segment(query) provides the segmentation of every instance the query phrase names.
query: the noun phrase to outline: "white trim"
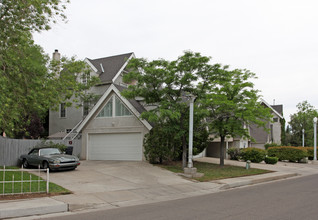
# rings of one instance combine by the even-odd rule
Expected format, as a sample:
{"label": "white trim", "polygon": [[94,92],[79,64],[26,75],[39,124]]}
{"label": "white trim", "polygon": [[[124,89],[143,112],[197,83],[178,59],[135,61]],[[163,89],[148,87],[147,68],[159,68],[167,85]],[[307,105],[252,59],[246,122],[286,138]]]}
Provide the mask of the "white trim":
{"label": "white trim", "polygon": [[115,81],[120,75],[124,69],[127,65],[130,59],[135,58],[135,56],[133,52],[131,55],[120,69],[114,77],[113,76],[112,82],[116,82]]}
{"label": "white trim", "polygon": [[95,113],[112,91],[116,94],[121,101],[126,105],[133,115],[135,115],[144,125],[149,131],[150,129],[151,131],[152,127],[146,120],[140,119],[140,114],[128,100],[120,95],[120,91],[112,84],[106,91],[93,108],[89,113],[84,120],[76,130],[78,132],[80,132],[83,128],[85,126]]}
{"label": "white trim", "polygon": [[95,67],[88,59],[89,58],[85,58],[84,61],[92,68],[95,73],[99,72],[98,71]]}
{"label": "white trim", "polygon": [[279,113],[270,105],[263,99],[261,99],[262,104],[263,103],[269,108],[278,116],[282,119],[285,118]]}
{"label": "white trim", "polygon": [[[99,110],[96,115],[96,118],[113,118],[113,114],[114,110],[113,105],[114,105],[112,97],[114,96],[112,95],[107,99],[104,100],[106,101],[104,107]],[[106,105],[111,101],[112,103],[112,115],[110,116],[98,117],[98,116]]]}
{"label": "white trim", "polygon": [[89,158],[88,152],[89,144],[88,146],[89,140],[88,141],[89,135],[89,133],[85,134],[87,135],[86,138],[86,160],[89,160],[88,156]]}

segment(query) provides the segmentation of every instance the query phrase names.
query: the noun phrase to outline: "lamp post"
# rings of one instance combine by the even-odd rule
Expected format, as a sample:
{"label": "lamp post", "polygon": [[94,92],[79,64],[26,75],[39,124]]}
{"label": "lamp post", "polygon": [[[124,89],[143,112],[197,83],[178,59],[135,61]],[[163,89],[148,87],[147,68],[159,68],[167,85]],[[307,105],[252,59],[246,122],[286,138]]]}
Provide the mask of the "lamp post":
{"label": "lamp post", "polygon": [[302,130],[302,145],[304,148],[304,134],[305,130],[303,128]]}
{"label": "lamp post", "polygon": [[314,161],[317,161],[317,154],[316,156],[317,150],[317,137],[316,139],[317,131],[317,117],[314,117],[313,121],[314,123]]}
{"label": "lamp post", "polygon": [[196,96],[190,94],[189,96],[190,102],[190,106],[189,119],[189,143],[188,160],[188,168],[192,168],[193,166],[192,158],[193,156],[193,111],[194,101],[196,97]]}

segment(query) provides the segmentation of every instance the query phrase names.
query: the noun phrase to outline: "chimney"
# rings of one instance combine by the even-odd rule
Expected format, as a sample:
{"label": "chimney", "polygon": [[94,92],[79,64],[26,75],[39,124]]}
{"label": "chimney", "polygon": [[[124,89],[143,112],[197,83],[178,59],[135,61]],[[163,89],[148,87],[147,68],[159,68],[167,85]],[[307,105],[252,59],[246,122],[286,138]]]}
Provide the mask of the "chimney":
{"label": "chimney", "polygon": [[54,49],[56,50],[54,51],[52,59],[56,61],[59,61],[60,59],[60,52],[59,54],[58,49]]}

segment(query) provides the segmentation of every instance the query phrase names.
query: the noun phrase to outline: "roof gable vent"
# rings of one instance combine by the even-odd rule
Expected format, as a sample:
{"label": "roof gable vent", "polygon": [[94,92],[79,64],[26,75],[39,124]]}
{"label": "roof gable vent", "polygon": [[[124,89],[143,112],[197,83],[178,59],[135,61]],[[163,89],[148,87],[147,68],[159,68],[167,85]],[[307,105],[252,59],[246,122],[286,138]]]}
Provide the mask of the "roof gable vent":
{"label": "roof gable vent", "polygon": [[100,65],[102,73],[104,73],[104,69],[102,63],[100,63]]}

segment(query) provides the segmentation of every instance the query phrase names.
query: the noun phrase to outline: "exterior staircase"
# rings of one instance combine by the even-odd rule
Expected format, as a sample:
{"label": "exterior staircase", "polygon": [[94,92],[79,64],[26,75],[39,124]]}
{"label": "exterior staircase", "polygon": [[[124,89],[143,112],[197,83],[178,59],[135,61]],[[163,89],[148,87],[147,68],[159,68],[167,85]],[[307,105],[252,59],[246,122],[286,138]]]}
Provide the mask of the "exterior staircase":
{"label": "exterior staircase", "polygon": [[82,122],[84,119],[84,118],[78,122],[68,134],[67,132],[67,135],[62,139],[65,140],[73,140],[81,133],[76,130]]}

